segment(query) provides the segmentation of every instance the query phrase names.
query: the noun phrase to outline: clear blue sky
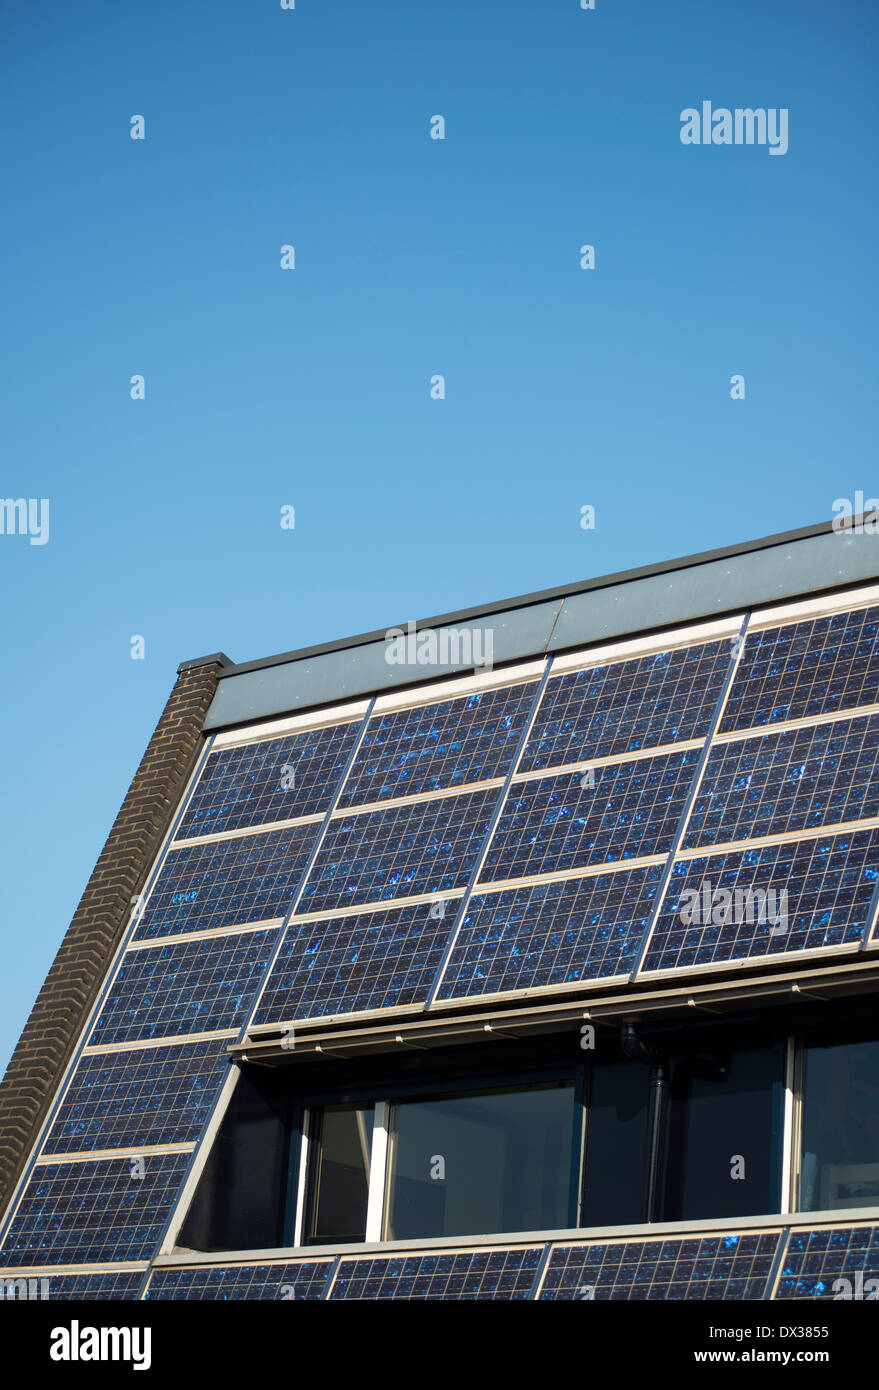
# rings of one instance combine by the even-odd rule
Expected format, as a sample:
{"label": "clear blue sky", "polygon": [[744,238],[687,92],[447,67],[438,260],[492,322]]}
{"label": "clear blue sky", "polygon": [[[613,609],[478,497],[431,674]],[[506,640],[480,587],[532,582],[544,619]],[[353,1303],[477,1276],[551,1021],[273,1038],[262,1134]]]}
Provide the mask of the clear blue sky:
{"label": "clear blue sky", "polygon": [[[287,12],[277,0],[5,1],[0,114],[3,168],[2,496],[50,498],[50,543],[1,535],[2,695],[0,1067],[9,1057],[183,660],[220,649],[239,661],[784,530],[828,517],[836,496],[876,492],[876,147],[879,11],[874,0],[598,0],[592,13],[570,0],[300,0]],[[682,146],[680,112],[701,105],[789,108],[789,149]],[[579,269],[581,244],[596,246],[596,270]],[[446,376],[446,400],[429,399],[432,374]],[[145,375],[146,400],[129,399],[132,374]],[[280,247],[295,245],[296,270],[280,269]],[[732,374],[745,376],[745,401],[730,400]],[[597,508],[595,531],[578,526],[584,504]],[[434,114],[446,118],[446,140],[428,138]],[[133,114],[145,116],[146,140],[130,140]],[[296,507],[295,531],[280,529],[282,505]],[[132,636],[145,637],[146,660],[130,659]]]}

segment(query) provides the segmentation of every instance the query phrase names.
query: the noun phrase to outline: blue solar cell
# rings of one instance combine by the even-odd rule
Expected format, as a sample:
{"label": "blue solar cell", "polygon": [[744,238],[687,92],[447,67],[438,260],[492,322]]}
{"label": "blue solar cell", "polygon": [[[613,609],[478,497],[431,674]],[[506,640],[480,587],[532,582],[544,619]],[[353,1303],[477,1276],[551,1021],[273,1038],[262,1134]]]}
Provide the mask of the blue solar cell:
{"label": "blue solar cell", "polygon": [[[27,1277],[5,1276],[0,1271],[0,1298],[16,1298],[45,1299],[49,1301],[108,1301],[137,1299],[146,1266],[141,1271],[117,1270],[89,1273],[61,1274],[51,1271],[47,1274]],[[9,1283],[17,1286],[9,1292]],[[8,1287],[4,1295],[3,1284]]]}
{"label": "blue solar cell", "polygon": [[332,819],[297,908],[299,912],[326,912],[342,907],[428,893],[440,894],[466,884],[485,836],[498,795],[498,789],[487,789]]}
{"label": "blue solar cell", "polygon": [[329,1299],[484,1300],[520,1301],[529,1299],[543,1247],[522,1249],[488,1250],[356,1259],[342,1259]]}
{"label": "blue solar cell", "polygon": [[128,1160],[120,1158],[69,1163],[52,1163],[35,1167],[2,1246],[3,1262],[11,1266],[94,1263],[147,1259],[152,1255],[178,1193],[190,1154],[143,1155],[143,1177],[134,1177]]}
{"label": "blue solar cell", "polygon": [[439,999],[459,998],[515,990],[542,988],[585,980],[629,974],[634,965],[662,872],[661,864],[581,878],[537,884],[497,893],[472,896],[438,994]]}
{"label": "blue solar cell", "polygon": [[187,1300],[191,1301],[236,1300],[271,1301],[315,1300],[322,1299],[332,1261],[218,1266],[199,1266],[184,1268],[163,1268],[154,1270],[145,1297],[149,1300]]}
{"label": "blue solar cell", "polygon": [[106,999],[89,1041],[94,1046],[219,1030],[242,1025],[280,930],[276,928],[219,937],[177,942],[128,952]]}
{"label": "blue solar cell", "polygon": [[713,747],[685,834],[684,847],[755,838],[771,834],[789,834],[826,825],[870,818],[879,814],[879,782],[874,774],[879,756],[879,716],[843,720],[781,732],[769,732]]}
{"label": "blue solar cell", "polygon": [[226,1039],[184,1045],[82,1056],[42,1149],[49,1154],[196,1141],[229,1066]]}
{"label": "blue solar cell", "polygon": [[833,1228],[795,1229],[791,1231],[774,1297],[779,1300],[802,1299],[847,1300],[854,1299],[875,1301],[879,1295],[879,1227],[872,1225]]}
{"label": "blue solar cell", "polygon": [[877,701],[879,697],[879,607],[843,613],[748,634],[721,723],[721,732],[816,716]]}
{"label": "blue solar cell", "polygon": [[269,976],[254,1022],[258,1024],[401,1006],[425,1002],[458,909],[458,899],[443,902],[414,904],[342,917],[289,923],[281,950]]}
{"label": "blue solar cell", "polygon": [[559,1246],[552,1251],[541,1290],[540,1301],[567,1300],[761,1300],[778,1243],[778,1233],[765,1234],[742,1234]]}
{"label": "blue solar cell", "polygon": [[210,753],[176,835],[180,839],[230,831],[326,811],[348,761],[361,721],[308,730]]}
{"label": "blue solar cell", "polygon": [[549,873],[668,852],[699,757],[696,749],[594,768],[594,786],[579,773],[566,773],[512,784],[480,876],[482,882]]}
{"label": "blue solar cell", "polygon": [[852,832],[791,843],[771,845],[676,861],[644,964],[644,970],[666,970],[858,943],[864,930],[879,871],[879,831]]}
{"label": "blue solar cell", "polygon": [[390,798],[452,789],[469,782],[488,780],[506,775],[534,699],[536,681],[373,717],[369,723],[340,800],[340,806],[351,806]]}
{"label": "blue solar cell", "polygon": [[286,915],[320,828],[317,822],[261,833],[170,850],[132,938],[138,940],[249,923]]}
{"label": "blue solar cell", "polygon": [[730,642],[716,642],[672,650],[550,678],[519,766],[523,772],[605,757],[706,736],[731,658]]}

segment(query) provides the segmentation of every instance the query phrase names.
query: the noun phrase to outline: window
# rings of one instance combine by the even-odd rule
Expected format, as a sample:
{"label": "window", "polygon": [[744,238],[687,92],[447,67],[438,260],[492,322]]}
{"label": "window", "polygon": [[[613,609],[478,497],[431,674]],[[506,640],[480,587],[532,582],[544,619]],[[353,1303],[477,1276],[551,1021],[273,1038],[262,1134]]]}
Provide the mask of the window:
{"label": "window", "polygon": [[316,1138],[309,1205],[309,1219],[306,1241],[312,1243],[355,1242],[363,1239],[366,1226],[371,1167],[370,1161],[374,1126],[374,1106],[329,1106],[321,1112]]}
{"label": "window", "polygon": [[579,1159],[573,1152],[575,1109],[574,1081],[570,1080],[492,1091],[479,1091],[399,1103],[391,1109],[386,1210],[384,1239],[402,1239],[563,1228],[571,1224],[572,1164]]}
{"label": "window", "polygon": [[668,1146],[661,1217],[670,1221],[743,1216],[779,1211],[781,1177],[781,1141],[784,1100],[784,1054],[781,1040],[752,1047],[734,1047],[729,1037],[715,1041],[707,1037],[703,1044],[670,1059],[670,1100],[668,1122]]}
{"label": "window", "polygon": [[844,1209],[879,1205],[879,1044],[874,1031],[849,1029],[806,1040],[803,1050],[802,1081],[801,1145],[798,1178],[798,1206],[803,1211]]}
{"label": "window", "polygon": [[879,1205],[879,1027],[851,1023],[808,1036],[797,1044],[796,1063],[782,1014],[778,1023],[718,1022],[696,1027],[638,1025],[636,1043],[608,1027],[598,1031],[596,1051],[583,1053],[577,1033],[544,1034],[527,1042],[499,1042],[367,1057],[258,1066],[245,1063],[177,1243],[200,1250],[282,1248],[491,1235],[725,1218]]}

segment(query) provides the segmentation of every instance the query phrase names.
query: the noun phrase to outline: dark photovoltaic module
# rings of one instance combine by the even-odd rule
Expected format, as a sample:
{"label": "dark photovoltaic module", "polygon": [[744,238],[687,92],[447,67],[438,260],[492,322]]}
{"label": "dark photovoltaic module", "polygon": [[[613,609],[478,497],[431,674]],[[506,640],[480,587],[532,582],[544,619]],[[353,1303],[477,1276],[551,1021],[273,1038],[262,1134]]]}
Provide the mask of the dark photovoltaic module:
{"label": "dark photovoltaic module", "polygon": [[498,790],[484,790],[382,808],[368,813],[333,818],[304,888],[298,911],[313,913],[428,893],[439,894],[466,885],[489,825],[492,810],[498,798]]}
{"label": "dark photovoltaic module", "polygon": [[660,865],[542,883],[499,892],[476,894],[471,898],[437,996],[446,999],[562,985],[584,980],[627,975],[634,967],[662,872]]}
{"label": "dark photovoltaic module", "polygon": [[815,718],[827,713],[873,703],[879,699],[879,607],[838,613],[802,622],[791,623],[748,634],[719,731],[739,730],[803,718]]}
{"label": "dark photovoltaic module", "polygon": [[506,775],[527,719],[538,686],[533,682],[476,693],[456,700],[416,707],[371,717],[339,803],[345,807],[453,789],[471,782],[487,781]]}
{"label": "dark photovoltaic module", "polygon": [[3,1247],[4,1262],[14,1266],[93,1263],[151,1258],[176,1197],[189,1159],[188,1152],[146,1156],[141,1177],[127,1157],[78,1162],[51,1163],[35,1166],[11,1223]]}
{"label": "dark photovoltaic module", "polygon": [[197,844],[170,850],[135,929],[134,940],[143,940],[267,920],[285,916],[317,838],[318,825],[310,823],[262,833]]}
{"label": "dark photovoltaic module", "polygon": [[282,1263],[249,1264],[224,1266],[202,1265],[185,1268],[159,1268],[153,1272],[144,1297],[148,1300],[257,1300],[266,1301],[319,1300],[325,1296],[327,1280],[332,1267],[332,1260]]}
{"label": "dark photovoltaic module", "polygon": [[359,727],[357,720],[211,752],[176,834],[178,839],[223,833],[325,812],[348,761]]}
{"label": "dark photovoltaic module", "polygon": [[596,768],[592,774],[566,773],[512,784],[480,876],[482,882],[551,873],[669,852],[697,761],[696,753],[676,752]]}
{"label": "dark photovoltaic module", "polygon": [[228,1073],[229,1063],[224,1038],[183,1045],[128,1050],[84,1056],[54,1120],[44,1148],[48,1153],[82,1152],[87,1150],[195,1142],[214,1102],[219,1081]]}
{"label": "dark photovoltaic module", "polygon": [[260,1024],[375,1009],[384,1009],[425,1002],[454,922],[458,899],[414,904],[349,915],[289,923],[283,943],[266,985],[253,1022]]}
{"label": "dark photovoltaic module", "polygon": [[510,1249],[406,1255],[394,1258],[380,1257],[342,1260],[330,1294],[330,1300],[370,1299],[435,1300],[529,1300],[542,1251],[540,1246],[523,1249]]}
{"label": "dark photovoltaic module", "polygon": [[779,1239],[779,1234],[731,1233],[719,1236],[558,1246],[552,1252],[541,1291],[541,1300],[687,1300],[762,1299]]}
{"label": "dark photovoltaic module", "polygon": [[731,658],[730,642],[716,642],[700,646],[685,647],[555,676],[549,680],[521,760],[520,771],[524,772],[626,754],[634,751],[706,736]]}
{"label": "dark photovoltaic module", "polygon": [[677,861],[644,961],[644,970],[671,970],[735,959],[859,944],[866,927],[879,872],[879,830],[864,830]]}
{"label": "dark photovoltaic module", "polygon": [[278,934],[278,928],[160,945],[128,952],[99,1015],[89,1042],[94,1047],[234,1027],[244,1022],[249,1005],[262,978]]}

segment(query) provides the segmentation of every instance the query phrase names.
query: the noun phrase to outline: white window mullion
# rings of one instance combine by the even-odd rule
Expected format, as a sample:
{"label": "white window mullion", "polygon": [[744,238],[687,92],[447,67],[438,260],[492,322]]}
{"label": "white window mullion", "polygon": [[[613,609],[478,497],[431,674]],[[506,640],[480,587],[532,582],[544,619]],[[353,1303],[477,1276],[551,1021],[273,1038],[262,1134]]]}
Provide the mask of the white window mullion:
{"label": "white window mullion", "polygon": [[307,1182],[310,1152],[310,1137],[313,1126],[312,1112],[306,1109],[303,1114],[297,1186],[297,1195],[293,1237],[293,1246],[298,1247],[303,1244]]}
{"label": "white window mullion", "polygon": [[375,1104],[369,1175],[369,1183],[365,1235],[365,1242],[380,1242],[382,1237],[384,1204],[387,1166],[390,1111],[390,1103],[378,1100]]}

